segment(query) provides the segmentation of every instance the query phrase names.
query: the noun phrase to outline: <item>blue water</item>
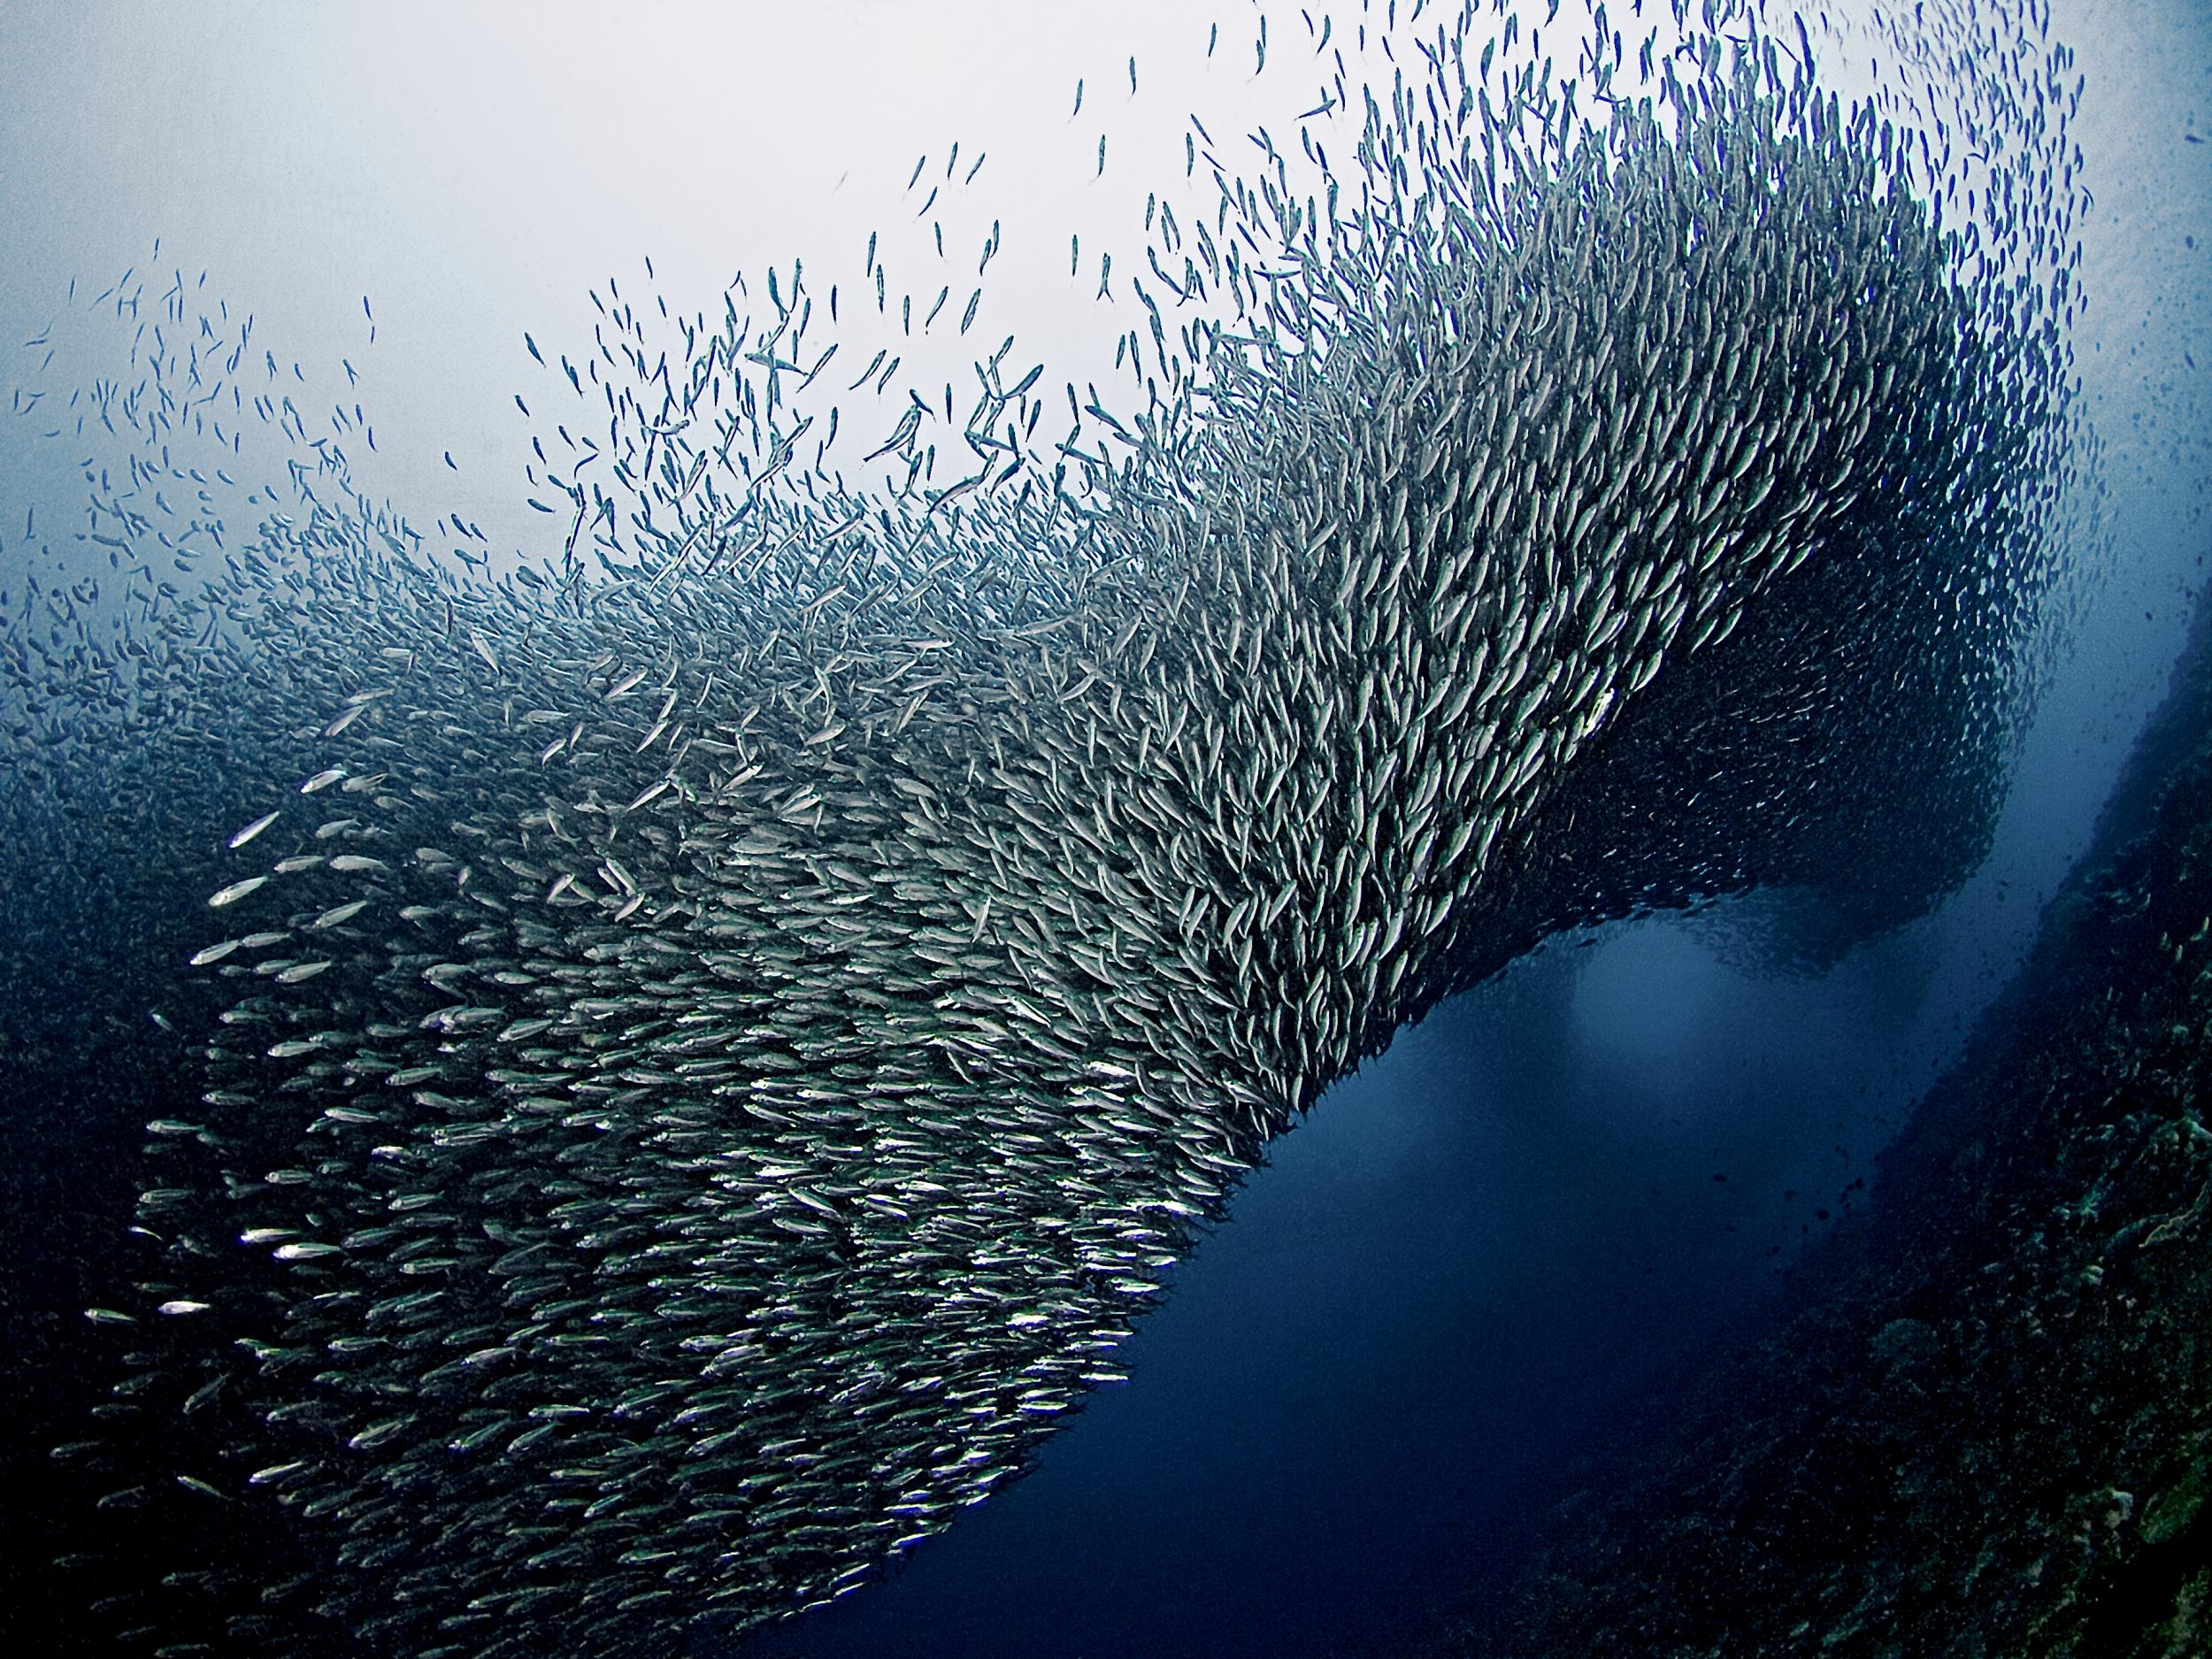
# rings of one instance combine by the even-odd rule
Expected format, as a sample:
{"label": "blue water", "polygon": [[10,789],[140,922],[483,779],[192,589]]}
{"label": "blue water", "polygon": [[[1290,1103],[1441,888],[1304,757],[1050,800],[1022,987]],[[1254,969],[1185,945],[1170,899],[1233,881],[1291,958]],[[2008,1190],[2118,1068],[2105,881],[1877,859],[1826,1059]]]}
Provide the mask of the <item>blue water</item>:
{"label": "blue water", "polygon": [[1886,1055],[1914,1018],[1929,964],[1917,940],[1869,949],[1821,981],[1755,981],[1731,971],[1680,925],[1646,923],[1543,951],[1402,1035],[1384,1059],[1327,1094],[1238,1196],[1229,1221],[1175,1272],[1171,1301],[1124,1348],[1132,1383],[1103,1393],[1046,1451],[1037,1471],[921,1550],[895,1581],[755,1640],[748,1655],[1391,1655],[1449,1612],[1456,1596],[1505,1563],[1575,1453],[1739,1317],[1788,1288],[1778,1264],[1847,1205],[1867,1155],[1891,1130]]}

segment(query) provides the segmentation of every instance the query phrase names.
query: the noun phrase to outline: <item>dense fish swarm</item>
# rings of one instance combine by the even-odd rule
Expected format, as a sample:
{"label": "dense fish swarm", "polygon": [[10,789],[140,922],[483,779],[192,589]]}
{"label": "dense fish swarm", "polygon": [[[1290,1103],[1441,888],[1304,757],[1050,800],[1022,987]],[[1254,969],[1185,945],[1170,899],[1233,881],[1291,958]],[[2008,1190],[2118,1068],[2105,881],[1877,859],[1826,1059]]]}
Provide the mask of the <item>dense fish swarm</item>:
{"label": "dense fish swarm", "polygon": [[[1923,822],[1899,902],[1921,902],[1970,858],[2026,677],[2023,651],[2054,564],[2047,526],[2069,474],[2062,92],[1991,119],[2032,134],[1972,217],[1940,225],[1902,127],[1819,92],[1764,34],[1695,34],[1658,69],[1658,99],[1605,96],[1618,41],[1600,40],[1577,102],[1532,69],[1495,74],[1470,12],[1369,115],[1353,173],[1301,200],[1284,157],[1186,234],[1164,215],[1151,269],[1181,295],[1233,296],[1239,320],[1191,327],[1172,359],[1156,310],[1148,412],[1048,467],[1026,449],[1027,392],[982,365],[973,477],[932,490],[912,418],[893,436],[908,485],[872,494],[797,466],[806,300],[795,279],[769,331],[685,324],[686,362],[649,365],[631,306],[588,370],[610,411],[603,488],[572,484],[561,568],[497,580],[459,573],[309,463],[297,506],[180,592],[142,584],[121,644],[36,644],[52,595],[11,619],[21,736],[55,730],[53,662],[127,731],[158,730],[168,787],[140,856],[190,881],[207,1011],[200,1107],[150,1125],[141,1280],[91,1315],[119,1335],[122,1381],[72,1457],[179,1558],[165,1586],[106,1611],[171,1650],[480,1655],[673,1651],[698,1619],[748,1627],[852,1587],[1003,1480],[1096,1381],[1168,1264],[1276,1133],[1398,1027],[1553,926],[1777,880],[1813,880],[1852,839]],[[239,1517],[276,1512],[293,1555],[228,1548]],[[227,812],[211,859],[160,826]],[[153,525],[103,480],[128,547]],[[600,562],[626,508],[640,556]]]}

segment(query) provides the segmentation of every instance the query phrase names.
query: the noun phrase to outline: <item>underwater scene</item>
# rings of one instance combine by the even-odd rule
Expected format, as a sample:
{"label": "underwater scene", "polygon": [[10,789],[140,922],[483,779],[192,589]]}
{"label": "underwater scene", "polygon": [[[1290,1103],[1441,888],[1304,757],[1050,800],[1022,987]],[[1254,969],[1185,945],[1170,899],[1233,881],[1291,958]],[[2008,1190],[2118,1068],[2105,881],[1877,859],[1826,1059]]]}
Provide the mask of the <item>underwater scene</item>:
{"label": "underwater scene", "polygon": [[1650,1659],[1808,1654],[2176,1659],[2212,1652],[2212,19],[2195,0],[1213,0],[270,5],[0,0],[0,1647],[15,1654],[464,1659]]}

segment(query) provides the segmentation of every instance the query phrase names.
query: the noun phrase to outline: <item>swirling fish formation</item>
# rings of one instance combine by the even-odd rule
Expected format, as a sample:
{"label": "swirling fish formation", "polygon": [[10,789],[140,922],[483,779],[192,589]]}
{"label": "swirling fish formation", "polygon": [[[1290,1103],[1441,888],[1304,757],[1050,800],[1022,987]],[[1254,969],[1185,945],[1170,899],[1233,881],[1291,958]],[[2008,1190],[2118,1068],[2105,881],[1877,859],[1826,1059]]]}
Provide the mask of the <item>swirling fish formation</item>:
{"label": "swirling fish formation", "polygon": [[[869,495],[795,477],[774,393],[801,294],[757,350],[701,321],[686,370],[606,400],[659,557],[616,572],[465,580],[371,513],[321,502],[280,519],[136,634],[129,672],[183,744],[297,767],[204,780],[242,823],[196,895],[212,1005],[200,1107],[151,1125],[142,1279],[92,1316],[120,1335],[125,1377],[76,1459],[173,1532],[280,1512],[299,1555],[280,1570],[211,1548],[117,1617],[157,1643],[422,1655],[670,1652],[697,1623],[741,1630],[850,1589],[1002,1483],[1096,1382],[1170,1263],[1293,1118],[1405,1023],[1554,926],[1777,879],[1809,879],[1877,797],[1975,831],[2024,680],[2022,649],[2054,566],[2047,525],[2069,470],[2063,207],[2024,193],[2003,208],[2018,247],[1976,264],[1910,186],[1903,136],[1778,70],[1771,41],[1698,39],[1664,94],[1581,120],[1531,73],[1490,94],[1463,22],[1427,88],[1369,105],[1356,212],[1294,199],[1286,172],[1231,188],[1187,281],[1237,285],[1249,326],[1196,334],[1196,362],[1074,488],[989,435],[1015,402],[987,366],[978,476],[946,491]],[[705,401],[741,377],[762,364],[770,395],[742,394],[758,469],[721,497]],[[1269,259],[1222,259],[1233,222]],[[1944,847],[1928,879],[1953,879],[1972,847]]]}

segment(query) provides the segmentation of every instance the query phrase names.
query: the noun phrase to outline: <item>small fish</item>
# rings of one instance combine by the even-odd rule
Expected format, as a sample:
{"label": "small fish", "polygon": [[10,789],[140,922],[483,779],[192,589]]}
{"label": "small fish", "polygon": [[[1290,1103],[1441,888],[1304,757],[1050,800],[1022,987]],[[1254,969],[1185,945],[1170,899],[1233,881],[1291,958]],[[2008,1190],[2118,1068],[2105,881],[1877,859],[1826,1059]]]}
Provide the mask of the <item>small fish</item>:
{"label": "small fish", "polygon": [[280,815],[280,811],[273,810],[242,828],[231,836],[227,845],[228,849],[234,850],[252,841],[273,824]]}
{"label": "small fish", "polygon": [[[0,606],[0,677],[63,729],[38,774],[110,764],[144,833],[104,842],[133,894],[175,880],[180,910],[234,873],[207,829],[316,752],[350,757],[300,787],[341,790],[244,937],[200,947],[197,1004],[116,973],[122,1018],[154,994],[191,1045],[196,1104],[149,1122],[136,1220],[161,1279],[119,1311],[199,1304],[118,1348],[127,1391],[192,1418],[174,1446],[124,1421],[97,1429],[123,1508],[194,1469],[234,1489],[242,1472],[361,1548],[314,1585],[309,1621],[526,1651],[631,1652],[707,1612],[738,1630],[847,1591],[1018,1471],[1083,1389],[1125,1380],[1110,1355],[1174,1262],[1302,1109],[1486,949],[1483,918],[1608,900],[1603,881],[1701,878],[1802,804],[1770,766],[1737,777],[1724,722],[1701,733],[1699,785],[1647,826],[1633,797],[1667,738],[1638,698],[1663,660],[1671,705],[1850,726],[1839,696],[1786,717],[1712,643],[1778,618],[1809,660],[1832,626],[1886,672],[1890,623],[1790,606],[1793,565],[1822,548],[1837,592],[1924,595],[1954,639],[2005,637],[2019,528],[2060,477],[2027,462],[2063,409],[2064,349],[2008,345],[2033,296],[1980,278],[1859,148],[1874,140],[1720,60],[1663,119],[1578,124],[1564,96],[1486,169],[1487,113],[1457,81],[1496,9],[1471,8],[1396,85],[1349,170],[1302,132],[1313,195],[1273,151],[1233,177],[1194,115],[1184,150],[1218,171],[1221,200],[1186,228],[1148,194],[1142,323],[1116,332],[1117,391],[1069,384],[1069,436],[1042,432],[1039,375],[981,359],[973,411],[914,388],[887,342],[850,388],[892,398],[891,442],[848,480],[803,402],[841,331],[793,267],[710,315],[603,285],[580,359],[524,342],[587,401],[530,444],[526,499],[565,540],[508,556],[451,511],[423,538],[357,491],[338,445],[372,429],[360,404],[311,434],[269,356],[260,445],[296,463],[244,503],[254,534],[215,549],[190,419],[247,409],[192,400],[245,341],[227,312],[221,351],[133,289],[133,372],[79,409],[107,589],[65,586],[36,557]],[[901,296],[900,319],[977,320],[941,274]],[[1161,285],[1206,318],[1170,337]],[[1361,107],[1340,73],[1311,118]],[[964,173],[955,146],[916,223]]]}
{"label": "small fish", "polygon": [[259,875],[230,884],[216,892],[207,902],[210,908],[224,908],[257,891],[271,879],[270,876]]}

